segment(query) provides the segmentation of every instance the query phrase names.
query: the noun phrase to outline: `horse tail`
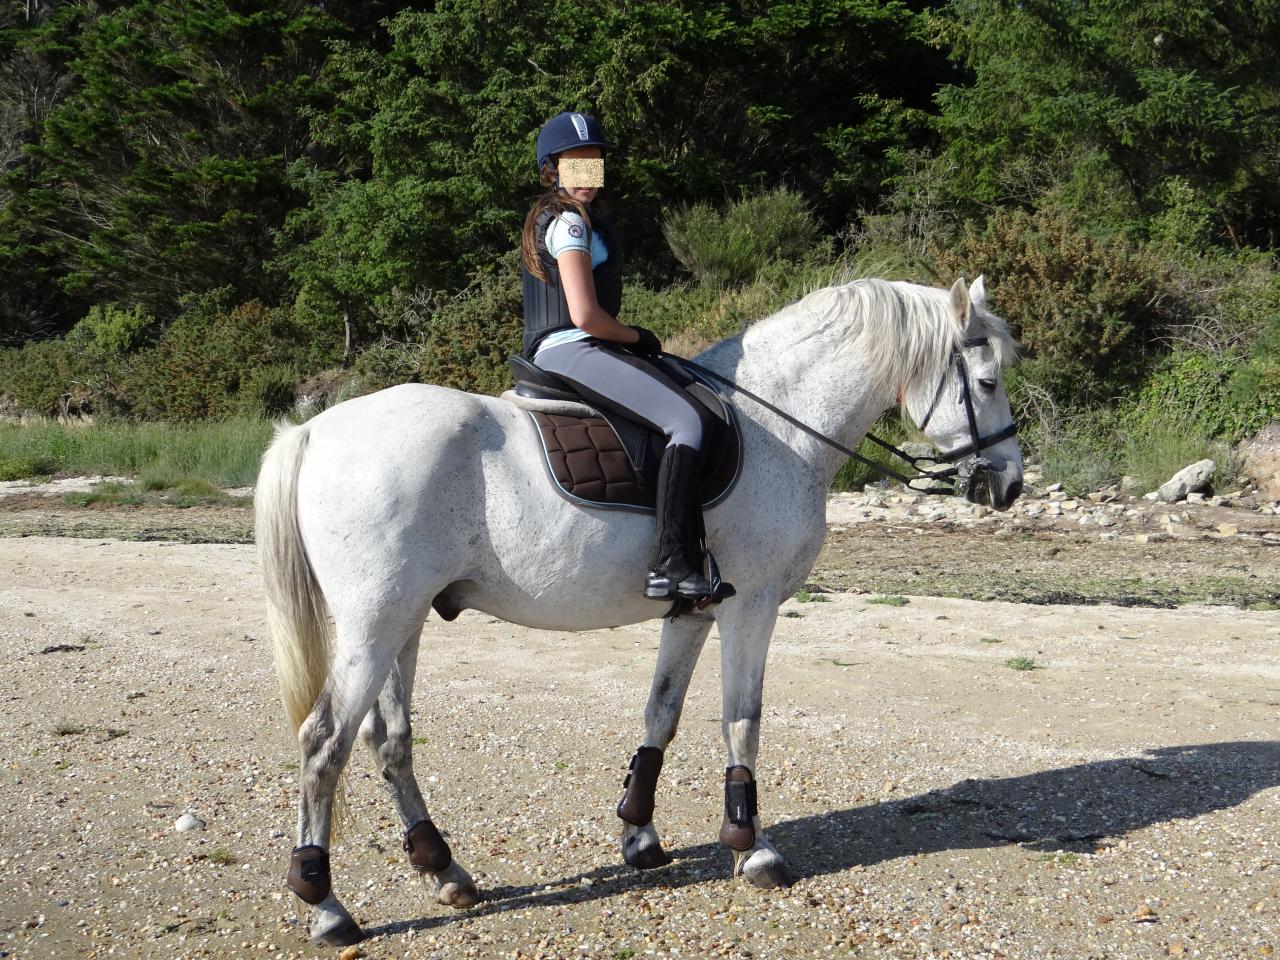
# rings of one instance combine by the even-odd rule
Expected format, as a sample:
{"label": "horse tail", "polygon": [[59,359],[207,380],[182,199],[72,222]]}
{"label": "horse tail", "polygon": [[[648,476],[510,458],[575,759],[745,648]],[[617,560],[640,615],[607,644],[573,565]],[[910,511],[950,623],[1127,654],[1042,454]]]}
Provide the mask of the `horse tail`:
{"label": "horse tail", "polygon": [[297,516],[297,479],[309,438],[309,425],[278,425],[274,439],[264,456],[255,493],[255,526],[257,546],[267,599],[267,618],[283,702],[295,735],[309,714],[329,675],[332,642],[327,605],[306,552]]}

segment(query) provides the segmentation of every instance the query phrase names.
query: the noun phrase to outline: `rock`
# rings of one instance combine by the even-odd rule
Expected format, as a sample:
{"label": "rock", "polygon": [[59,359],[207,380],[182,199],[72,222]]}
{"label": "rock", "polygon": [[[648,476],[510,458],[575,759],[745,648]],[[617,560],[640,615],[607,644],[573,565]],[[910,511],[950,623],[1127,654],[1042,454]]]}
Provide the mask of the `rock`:
{"label": "rock", "polygon": [[1205,502],[1207,498],[1204,493],[1196,492],[1190,492],[1186,494],[1186,499],[1188,503],[1198,503]]}
{"label": "rock", "polygon": [[1255,435],[1238,446],[1237,453],[1240,458],[1240,473],[1254,482],[1263,496],[1269,499],[1280,496],[1280,422],[1272,422]]}
{"label": "rock", "polygon": [[900,445],[901,451],[909,457],[928,458],[936,455],[937,451],[933,444],[925,442],[913,442],[905,442]]}
{"label": "rock", "polygon": [[1235,536],[1239,532],[1239,528],[1237,524],[1223,523],[1217,526],[1217,530],[1225,537]]}
{"label": "rock", "polygon": [[204,821],[188,812],[179,817],[175,823],[174,828],[177,832],[186,832],[194,830],[203,830],[206,825]]}
{"label": "rock", "polygon": [[358,960],[367,956],[364,951],[359,945],[351,945],[342,950],[339,956],[339,960]]}
{"label": "rock", "polygon": [[1190,492],[1200,490],[1208,485],[1212,478],[1217,466],[1212,459],[1204,459],[1182,469],[1159,488],[1158,493],[1160,499],[1167,503],[1174,503],[1184,498]]}
{"label": "rock", "polygon": [[1059,482],[1048,485],[1046,488],[1046,492],[1051,493],[1060,492],[1062,489],[1062,484]]}

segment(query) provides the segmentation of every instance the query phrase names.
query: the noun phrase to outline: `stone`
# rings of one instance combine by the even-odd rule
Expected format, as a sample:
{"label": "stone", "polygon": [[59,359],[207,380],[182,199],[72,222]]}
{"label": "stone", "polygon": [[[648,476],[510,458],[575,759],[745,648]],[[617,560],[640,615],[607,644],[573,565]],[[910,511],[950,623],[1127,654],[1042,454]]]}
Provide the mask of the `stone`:
{"label": "stone", "polygon": [[1062,483],[1056,482],[1046,487],[1046,492],[1053,493],[1058,492],[1062,490]]}
{"label": "stone", "polygon": [[1217,530],[1225,537],[1235,536],[1239,532],[1239,528],[1237,524],[1223,523],[1217,526]]}
{"label": "stone", "polygon": [[1255,435],[1239,444],[1236,451],[1240,461],[1240,473],[1254,483],[1263,497],[1269,499],[1280,497],[1280,422],[1273,421]]}
{"label": "stone", "polygon": [[1173,503],[1183,499],[1188,493],[1205,488],[1210,482],[1216,470],[1216,465],[1212,459],[1204,459],[1182,469],[1158,489],[1159,499],[1167,503]]}
{"label": "stone", "polygon": [[203,830],[206,825],[204,821],[192,814],[188,812],[179,817],[175,823],[174,828],[177,832],[188,832],[194,830]]}

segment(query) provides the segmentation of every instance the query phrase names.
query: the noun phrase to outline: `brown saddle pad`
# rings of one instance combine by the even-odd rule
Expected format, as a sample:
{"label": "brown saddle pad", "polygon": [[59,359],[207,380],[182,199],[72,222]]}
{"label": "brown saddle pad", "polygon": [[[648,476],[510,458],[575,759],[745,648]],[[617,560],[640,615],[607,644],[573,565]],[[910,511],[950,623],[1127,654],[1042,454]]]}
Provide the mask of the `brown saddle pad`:
{"label": "brown saddle pad", "polygon": [[[589,505],[638,508],[650,510],[654,508],[654,491],[641,482],[615,432],[605,419],[598,417],[580,417],[529,411],[541,435],[546,466],[559,492],[572,501],[586,501]],[[728,427],[719,456],[702,478],[701,489],[704,508],[713,505],[727,494],[737,480],[740,446],[736,429]]]}

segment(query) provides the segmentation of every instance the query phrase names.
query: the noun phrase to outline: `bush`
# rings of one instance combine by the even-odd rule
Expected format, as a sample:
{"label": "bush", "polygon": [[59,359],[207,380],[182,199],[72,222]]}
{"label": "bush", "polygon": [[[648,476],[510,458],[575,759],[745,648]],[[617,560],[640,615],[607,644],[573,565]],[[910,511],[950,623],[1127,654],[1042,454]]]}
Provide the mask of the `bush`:
{"label": "bush", "polygon": [[1020,210],[996,212],[981,230],[969,225],[956,249],[935,248],[933,253],[944,275],[987,276],[991,298],[1020,341],[1030,363],[1038,367],[1035,376],[1061,401],[1096,405],[1128,391],[1139,378],[1148,333],[1158,325],[1153,307],[1164,282],[1160,262],[1145,249],[1120,236],[1097,238],[1073,222],[1069,212],[1046,207],[1031,214]]}
{"label": "bush", "polygon": [[[154,346],[132,355],[124,391],[129,412],[142,418],[187,421],[224,418],[259,401],[267,402],[261,391],[274,391],[274,400],[280,399],[282,370],[295,370],[332,356],[337,343],[313,343],[313,333],[295,324],[288,308],[269,308],[255,301],[209,315],[205,309],[190,310],[166,330]],[[271,370],[256,388],[260,394],[238,401],[240,390],[253,384],[256,370]]]}
{"label": "bush", "polygon": [[1125,409],[1127,428],[1136,431],[1148,430],[1148,425],[1184,424],[1198,436],[1234,440],[1253,433],[1280,414],[1280,365],[1266,352],[1250,357],[1185,349],[1177,349],[1160,361],[1146,381],[1134,402]]}
{"label": "bush", "polygon": [[96,350],[99,354],[121,356],[133,351],[145,343],[154,328],[155,321],[138,307],[128,310],[113,304],[100,304],[91,308],[88,314],[67,334],[67,340],[78,346]]}
{"label": "bush", "polygon": [[753,279],[763,267],[774,261],[797,262],[812,256],[820,235],[819,227],[802,195],[785,187],[762,194],[743,198],[718,211],[703,203],[667,214],[663,227],[664,236],[675,257],[701,284],[718,287],[744,283]]}
{"label": "bush", "polygon": [[237,412],[243,416],[277,419],[291,412],[296,401],[298,375],[295,367],[284,365],[270,365],[255,369],[249,372],[237,395]]}

